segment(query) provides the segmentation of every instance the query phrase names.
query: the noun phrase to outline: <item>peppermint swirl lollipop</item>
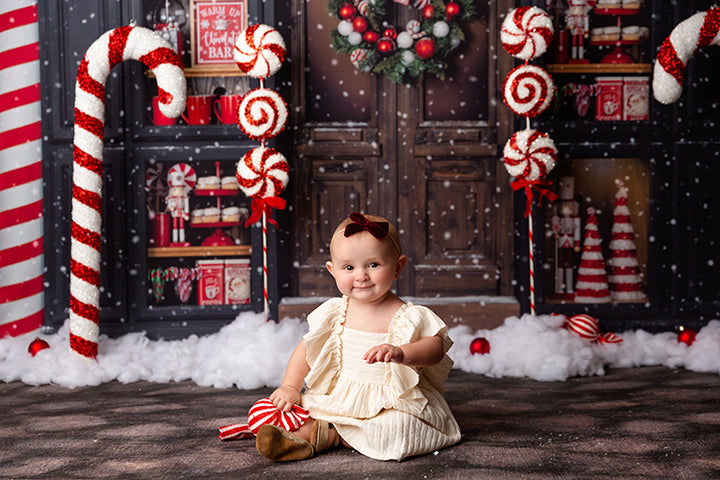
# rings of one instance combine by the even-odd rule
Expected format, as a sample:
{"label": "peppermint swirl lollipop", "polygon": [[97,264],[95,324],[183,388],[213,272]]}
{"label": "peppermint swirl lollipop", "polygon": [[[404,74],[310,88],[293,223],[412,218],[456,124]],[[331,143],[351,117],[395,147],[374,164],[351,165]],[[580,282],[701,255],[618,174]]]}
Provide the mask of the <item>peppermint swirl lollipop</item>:
{"label": "peppermint swirl lollipop", "polygon": [[501,41],[506,51],[513,56],[527,61],[540,56],[545,53],[554,33],[552,19],[545,11],[537,7],[524,6],[510,11],[503,22],[501,29]]}
{"label": "peppermint swirl lollipop", "polygon": [[526,129],[514,133],[505,146],[503,152],[503,160],[508,173],[513,177],[531,182],[542,180],[555,166],[557,159],[557,150],[552,139],[544,133],[534,129]]}
{"label": "peppermint swirl lollipop", "polygon": [[250,138],[256,140],[268,139],[277,136],[286,126],[288,115],[287,107],[281,96],[273,90],[265,88],[257,88],[244,95],[238,108],[237,115],[237,122],[243,132]]}
{"label": "peppermint swirl lollipop", "polygon": [[262,24],[256,24],[250,26],[238,36],[235,44],[234,59],[241,71],[254,78],[263,78],[275,74],[280,68],[286,55],[286,46],[281,34],[270,26]]}
{"label": "peppermint swirl lollipop", "polygon": [[258,198],[275,197],[283,192],[289,180],[289,166],[285,157],[273,148],[258,147],[251,150],[238,162],[236,174],[241,190],[249,197]]}
{"label": "peppermint swirl lollipop", "polygon": [[504,94],[504,101],[514,114],[525,117],[534,117],[545,111],[549,106],[555,91],[555,87],[552,79],[548,73],[540,67],[533,65],[521,65],[512,70],[506,78],[503,86]]}

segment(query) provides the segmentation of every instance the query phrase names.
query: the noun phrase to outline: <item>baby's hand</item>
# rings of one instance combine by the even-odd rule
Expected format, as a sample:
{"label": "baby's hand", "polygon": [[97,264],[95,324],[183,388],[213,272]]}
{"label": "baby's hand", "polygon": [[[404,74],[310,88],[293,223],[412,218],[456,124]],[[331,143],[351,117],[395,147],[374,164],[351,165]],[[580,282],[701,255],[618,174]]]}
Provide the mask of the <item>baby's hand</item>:
{"label": "baby's hand", "polygon": [[373,364],[377,362],[390,363],[388,362],[403,363],[404,357],[404,353],[399,347],[388,344],[381,344],[370,349],[364,354],[363,359],[369,364]]}
{"label": "baby's hand", "polygon": [[289,412],[295,404],[299,404],[300,400],[300,393],[294,388],[290,386],[281,386],[274,391],[269,397],[272,403],[280,410],[284,412]]}

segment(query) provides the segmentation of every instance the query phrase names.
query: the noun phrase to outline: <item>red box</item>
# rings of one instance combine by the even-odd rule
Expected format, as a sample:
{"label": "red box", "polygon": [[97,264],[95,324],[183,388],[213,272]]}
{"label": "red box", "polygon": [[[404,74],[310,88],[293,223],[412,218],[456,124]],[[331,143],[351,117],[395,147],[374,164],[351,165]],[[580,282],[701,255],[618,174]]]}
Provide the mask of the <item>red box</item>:
{"label": "red box", "polygon": [[201,277],[198,283],[198,305],[222,305],[224,301],[224,264],[223,260],[198,260],[197,265],[201,272]]}
{"label": "red box", "polygon": [[249,304],[251,299],[251,268],[249,259],[226,259],[225,264],[225,304]]}
{"label": "red box", "polygon": [[600,77],[597,79],[598,89],[596,107],[596,120],[603,121],[620,121],[623,117],[623,77]]}
{"label": "red box", "polygon": [[644,76],[638,77],[625,77],[623,87],[623,120],[634,121],[639,121],[648,120],[649,116],[649,77]]}

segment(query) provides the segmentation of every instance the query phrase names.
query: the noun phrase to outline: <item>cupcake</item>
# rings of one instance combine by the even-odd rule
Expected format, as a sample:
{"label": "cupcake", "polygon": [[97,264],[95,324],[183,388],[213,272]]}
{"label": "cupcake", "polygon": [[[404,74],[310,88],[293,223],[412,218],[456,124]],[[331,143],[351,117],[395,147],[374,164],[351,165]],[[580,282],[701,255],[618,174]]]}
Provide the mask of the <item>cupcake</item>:
{"label": "cupcake", "polygon": [[209,223],[215,223],[220,221],[221,217],[221,212],[219,208],[211,207],[209,208],[205,208],[203,212],[203,216],[204,222]]}
{"label": "cupcake", "polygon": [[196,189],[203,189],[207,190],[212,189],[220,189],[221,185],[219,176],[207,176],[205,177],[198,177],[197,182]]}
{"label": "cupcake", "polygon": [[623,28],[622,29],[622,39],[626,41],[636,41],[640,39],[640,26],[628,26]]}
{"label": "cupcake", "polygon": [[205,222],[204,221],[204,209],[195,209],[190,212],[190,221],[192,224]]}
{"label": "cupcake", "polygon": [[221,183],[222,189],[226,189],[237,190],[239,189],[239,185],[235,176],[226,176],[221,179]]}
{"label": "cupcake", "polygon": [[222,209],[222,222],[240,222],[240,208],[234,206],[230,206]]}

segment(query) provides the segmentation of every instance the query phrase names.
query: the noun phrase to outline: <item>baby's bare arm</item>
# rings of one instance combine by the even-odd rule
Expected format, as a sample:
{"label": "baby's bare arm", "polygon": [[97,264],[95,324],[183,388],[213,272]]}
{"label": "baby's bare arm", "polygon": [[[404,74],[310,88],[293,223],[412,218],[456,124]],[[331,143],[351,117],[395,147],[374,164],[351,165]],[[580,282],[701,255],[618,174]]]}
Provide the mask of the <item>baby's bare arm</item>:
{"label": "baby's bare arm", "polygon": [[300,403],[300,392],[303,386],[305,377],[308,373],[310,368],[306,360],[306,346],[303,339],[295,349],[291,355],[281,387],[277,388],[269,397],[275,406],[279,409],[286,412],[290,411],[293,405]]}
{"label": "baby's bare arm", "polygon": [[414,342],[400,346],[396,346],[388,344],[381,344],[370,349],[363,357],[367,364],[371,364],[379,362],[389,363],[390,362],[398,363],[410,366],[429,366],[434,365],[440,362],[444,356],[443,341],[438,335],[430,337],[424,337]]}

